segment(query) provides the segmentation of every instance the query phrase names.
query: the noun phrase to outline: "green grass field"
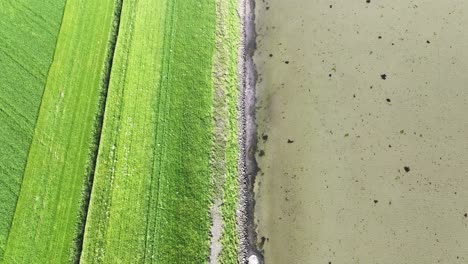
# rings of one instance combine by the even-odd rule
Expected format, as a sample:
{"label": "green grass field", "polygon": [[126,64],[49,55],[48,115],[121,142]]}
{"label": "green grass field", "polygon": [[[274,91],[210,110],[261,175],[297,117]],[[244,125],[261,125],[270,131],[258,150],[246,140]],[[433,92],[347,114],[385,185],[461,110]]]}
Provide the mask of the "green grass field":
{"label": "green grass field", "polygon": [[4,258],[4,263],[138,263],[209,263],[212,220],[210,213],[216,201],[221,201],[219,210],[223,218],[220,255],[216,257],[220,263],[238,263],[239,239],[236,210],[238,206],[239,184],[238,179],[239,140],[238,101],[240,84],[238,66],[241,26],[237,0],[141,0],[137,1],[97,0],[86,1],[67,0],[52,64],[48,75],[17,204]]}
{"label": "green grass field", "polygon": [[14,213],[30,145],[32,140],[35,125],[49,68],[52,61],[57,37],[61,23],[65,0],[44,1],[34,0],[20,0],[16,1],[0,1],[0,67],[1,71],[0,78],[0,263],[2,258]]}
{"label": "green grass field", "polygon": [[64,263],[73,262],[79,253],[79,237],[83,220],[82,210],[89,178],[92,171],[92,158],[94,150],[96,126],[103,94],[106,65],[113,28],[115,1],[91,1],[85,6],[78,0],[68,0],[66,5],[52,65],[50,69],[28,158],[18,201],[4,256],[4,263]]}
{"label": "green grass field", "polygon": [[148,0],[124,6],[105,115],[104,126],[85,237],[83,262],[92,262],[112,263],[117,261],[143,263],[201,263],[208,259],[209,253],[210,220],[209,212],[214,192],[212,170],[210,161],[213,144],[214,125],[213,120],[215,90],[213,76],[215,68],[217,15],[216,1],[193,2],[187,1],[154,1]]}

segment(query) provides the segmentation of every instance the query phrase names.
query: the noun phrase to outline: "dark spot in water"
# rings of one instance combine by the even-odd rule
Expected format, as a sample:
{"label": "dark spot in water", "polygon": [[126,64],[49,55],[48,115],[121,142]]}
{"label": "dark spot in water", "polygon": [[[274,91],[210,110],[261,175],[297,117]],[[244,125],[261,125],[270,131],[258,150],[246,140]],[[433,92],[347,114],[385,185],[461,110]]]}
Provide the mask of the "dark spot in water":
{"label": "dark spot in water", "polygon": [[273,58],[273,54],[269,54],[270,59],[272,56]]}
{"label": "dark spot in water", "polygon": [[390,44],[393,46],[396,44],[394,43]]}
{"label": "dark spot in water", "polygon": [[409,166],[405,166],[404,168],[405,172],[409,172],[410,171],[410,167]]}
{"label": "dark spot in water", "polygon": [[464,216],[466,219],[468,217],[468,213],[465,213]]}
{"label": "dark spot in water", "polygon": [[268,6],[267,5],[266,10],[269,10],[271,8]]}
{"label": "dark spot in water", "polygon": [[289,64],[289,61],[286,61],[283,63],[288,64]]}
{"label": "dark spot in water", "polygon": [[263,248],[266,240],[266,238],[262,236],[261,239],[260,243],[259,244],[259,248]]}
{"label": "dark spot in water", "polygon": [[428,40],[425,42],[428,44],[432,43]]}
{"label": "dark spot in water", "polygon": [[378,36],[378,39],[382,39],[382,36]]}
{"label": "dark spot in water", "polygon": [[260,158],[261,157],[265,155],[265,151],[264,150],[260,150],[259,153]]}
{"label": "dark spot in water", "polygon": [[332,74],[331,73],[327,76],[332,77]]}
{"label": "dark spot in water", "polygon": [[332,8],[333,6],[334,5],[330,5],[329,8]]}
{"label": "dark spot in water", "polygon": [[366,0],[366,3],[371,3],[371,0]]}
{"label": "dark spot in water", "polygon": [[388,145],[389,148],[393,147],[391,146],[393,145]]}
{"label": "dark spot in water", "polygon": [[387,98],[386,100],[387,102],[391,102],[391,99]]}
{"label": "dark spot in water", "polygon": [[356,98],[356,94],[353,94],[353,98]]}
{"label": "dark spot in water", "polygon": [[378,203],[378,200],[375,200],[373,201],[375,205],[376,204]]}
{"label": "dark spot in water", "polygon": [[381,79],[386,80],[387,76],[386,74],[382,74],[380,75]]}
{"label": "dark spot in water", "polygon": [[262,139],[266,141],[268,139],[268,135],[267,134],[263,134],[262,137]]}
{"label": "dark spot in water", "polygon": [[290,143],[294,143],[294,140],[289,139],[288,138],[287,143],[292,144]]}

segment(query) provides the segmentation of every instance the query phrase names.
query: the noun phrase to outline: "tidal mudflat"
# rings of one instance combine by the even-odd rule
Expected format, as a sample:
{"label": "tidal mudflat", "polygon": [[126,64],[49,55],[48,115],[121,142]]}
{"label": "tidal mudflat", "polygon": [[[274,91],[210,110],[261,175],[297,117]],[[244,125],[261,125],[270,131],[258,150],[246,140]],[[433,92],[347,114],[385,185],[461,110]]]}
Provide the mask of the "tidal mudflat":
{"label": "tidal mudflat", "polygon": [[263,251],[266,263],[378,263],[382,264],[405,263],[466,263],[468,258],[468,88],[468,33],[468,2],[460,0],[436,1],[385,1],[369,0],[351,1],[269,0],[256,2],[257,49],[254,58],[258,74],[257,84],[258,172],[255,191],[256,202],[255,217],[259,247]]}

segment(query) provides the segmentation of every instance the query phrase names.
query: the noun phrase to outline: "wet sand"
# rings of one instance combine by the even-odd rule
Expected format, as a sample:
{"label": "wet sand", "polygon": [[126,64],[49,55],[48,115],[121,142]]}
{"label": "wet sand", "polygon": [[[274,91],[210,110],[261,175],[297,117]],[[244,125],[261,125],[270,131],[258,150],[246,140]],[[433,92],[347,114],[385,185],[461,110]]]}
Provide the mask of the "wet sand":
{"label": "wet sand", "polygon": [[258,150],[257,159],[260,170],[256,178],[255,197],[255,222],[257,226],[259,248],[263,250],[266,263],[360,263],[385,264],[468,263],[468,33],[468,2],[461,0],[433,1],[378,1],[270,0],[256,0],[257,49],[254,58],[258,74],[256,89],[257,99]]}

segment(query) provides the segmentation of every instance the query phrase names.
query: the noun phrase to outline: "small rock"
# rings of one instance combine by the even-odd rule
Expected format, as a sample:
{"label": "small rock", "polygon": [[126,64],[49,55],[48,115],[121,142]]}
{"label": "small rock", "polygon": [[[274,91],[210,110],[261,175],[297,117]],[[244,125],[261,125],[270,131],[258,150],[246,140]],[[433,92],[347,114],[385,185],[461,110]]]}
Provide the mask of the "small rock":
{"label": "small rock", "polygon": [[248,259],[248,264],[259,264],[259,261],[256,255],[251,255]]}

